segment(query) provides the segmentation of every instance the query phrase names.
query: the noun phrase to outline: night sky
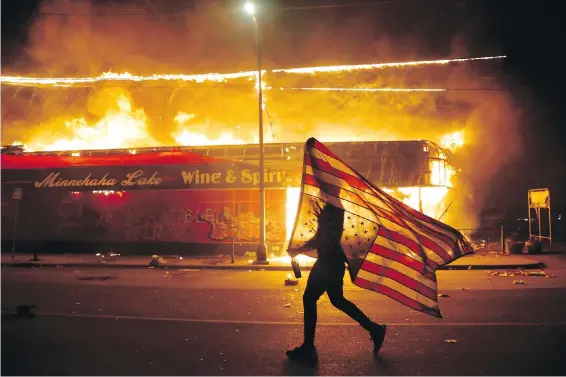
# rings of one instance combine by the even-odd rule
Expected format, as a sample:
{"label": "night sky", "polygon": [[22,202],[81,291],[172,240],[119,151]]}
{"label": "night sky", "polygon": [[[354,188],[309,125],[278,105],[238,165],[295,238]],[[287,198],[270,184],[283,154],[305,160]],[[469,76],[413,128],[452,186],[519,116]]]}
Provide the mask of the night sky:
{"label": "night sky", "polygon": [[[405,32],[420,33],[420,25],[436,25],[437,31],[428,26],[426,32],[430,37],[427,50],[422,52],[423,58],[437,58],[446,50],[445,41],[441,36],[444,28],[462,27],[474,56],[504,54],[509,57],[503,62],[503,75],[509,78],[511,91],[515,93],[519,106],[526,105],[525,126],[521,130],[525,148],[521,155],[501,167],[498,176],[491,182],[485,182],[494,197],[492,207],[504,210],[510,213],[526,213],[526,193],[529,188],[550,187],[554,209],[563,213],[566,209],[566,174],[565,131],[566,109],[563,103],[564,78],[562,57],[563,41],[563,15],[558,2],[542,1],[491,0],[455,1],[404,0],[376,1],[304,0],[298,1],[267,0],[258,2],[278,16],[279,23],[290,29],[301,28],[305,20],[334,12],[334,19],[355,19],[361,12],[365,15],[408,14],[402,22],[381,23],[379,32],[384,34],[384,27],[392,34]],[[37,14],[39,1],[31,0],[3,0],[2,5],[2,68],[11,72],[26,65],[26,36],[31,22]],[[282,66],[300,66],[311,62],[285,61],[286,57],[277,54],[277,43],[271,43],[265,52],[266,60]],[[157,2],[169,11],[198,7],[199,1],[164,0]],[[469,22],[455,21],[450,19],[451,12],[466,13],[471,8]],[[352,55],[347,63],[367,63],[367,57],[358,60]],[[230,0],[222,2],[228,7],[240,7],[240,2]],[[365,6],[339,7],[351,3],[373,3]],[[113,3],[107,0],[100,3]]]}

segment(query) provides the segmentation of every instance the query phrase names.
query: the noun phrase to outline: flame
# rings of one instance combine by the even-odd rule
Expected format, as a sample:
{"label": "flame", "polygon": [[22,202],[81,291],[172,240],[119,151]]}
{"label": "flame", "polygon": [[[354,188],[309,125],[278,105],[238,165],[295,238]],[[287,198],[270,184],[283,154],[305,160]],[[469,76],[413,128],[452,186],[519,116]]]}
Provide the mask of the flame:
{"label": "flame", "polygon": [[[41,141],[33,140],[30,143],[32,150],[56,151],[72,151],[94,149],[102,149],[123,148],[147,146],[154,146],[158,143],[149,135],[147,124],[147,117],[142,109],[133,109],[131,102],[125,95],[121,95],[115,100],[114,107],[108,110],[104,117],[94,124],[90,125],[84,118],[76,118],[65,122],[66,130],[72,136],[55,139],[49,142],[45,142],[45,137],[41,137]],[[81,155],[78,152],[72,155]]]}
{"label": "flame", "polygon": [[[0,83],[11,85],[36,85],[69,86],[76,84],[90,84],[109,81],[130,81],[134,82],[169,81],[196,82],[197,83],[214,82],[221,83],[229,80],[246,78],[255,81],[257,86],[257,71],[243,71],[239,72],[222,74],[218,73],[192,74],[155,74],[148,76],[144,76],[134,75],[128,72],[120,73],[106,72],[98,76],[94,77],[68,78],[64,77],[54,78],[38,78],[18,76],[4,76],[0,77]],[[332,73],[351,71],[390,68],[413,67],[432,65],[444,65],[452,63],[481,60],[505,59],[506,55],[498,56],[433,60],[386,63],[379,63],[352,65],[321,66],[300,68],[278,69],[272,70],[273,73],[301,74]],[[266,72],[262,70],[262,76]]]}
{"label": "flame", "polygon": [[189,114],[181,112],[178,112],[174,118],[177,125],[177,130],[173,135],[177,145],[186,146],[196,146],[219,145],[235,145],[244,144],[246,143],[242,140],[234,138],[233,134],[229,132],[224,132],[220,134],[218,138],[212,139],[203,133],[191,132],[187,123],[197,117],[193,114]]}
{"label": "flame", "polygon": [[458,149],[462,147],[464,144],[464,135],[463,131],[455,131],[457,132],[450,133],[443,136],[441,140],[441,146],[445,149],[449,150],[453,152]]}

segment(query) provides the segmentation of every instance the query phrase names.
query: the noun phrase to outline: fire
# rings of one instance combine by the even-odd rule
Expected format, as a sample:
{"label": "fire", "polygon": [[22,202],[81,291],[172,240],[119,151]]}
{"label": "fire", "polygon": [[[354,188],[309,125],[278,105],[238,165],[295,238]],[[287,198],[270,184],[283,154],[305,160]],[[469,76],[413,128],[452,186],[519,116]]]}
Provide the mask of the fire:
{"label": "fire", "polygon": [[[194,74],[155,74],[148,76],[144,76],[134,75],[128,72],[120,73],[107,72],[95,77],[67,78],[63,77],[55,78],[38,78],[18,76],[4,76],[0,77],[0,82],[7,85],[64,86],[70,86],[76,84],[92,84],[101,82],[116,81],[146,82],[159,81],[174,81],[204,83],[205,82],[225,82],[229,80],[246,78],[255,81],[257,86],[257,71],[243,71],[239,72],[222,74],[218,73]],[[414,67],[432,65],[444,65],[452,63],[481,60],[489,60],[505,58],[507,56],[486,56],[488,57],[465,58],[432,60],[388,63],[379,63],[352,65],[321,66],[315,67],[280,69],[271,70],[274,73],[301,74],[313,74],[325,72],[333,73],[351,71],[389,68]],[[266,71],[262,71],[262,76],[265,72]]]}
{"label": "fire", "polygon": [[335,88],[323,87],[309,88],[305,87],[303,88],[278,88],[281,90],[291,90],[314,91],[326,91],[349,92],[444,92],[448,89],[440,88]]}
{"label": "fire", "polygon": [[[124,95],[120,95],[115,101],[114,106],[108,110],[104,117],[94,124],[90,124],[83,118],[76,118],[65,122],[66,130],[71,136],[55,139],[47,143],[42,136],[41,141],[33,140],[29,143],[31,150],[41,150],[48,151],[52,150],[71,151],[94,149],[104,149],[154,146],[158,143],[149,135],[147,124],[147,117],[142,109],[134,109],[129,99]],[[72,155],[81,155],[78,152]]]}
{"label": "fire", "polygon": [[246,143],[242,140],[234,138],[232,133],[226,132],[221,133],[218,138],[212,139],[203,133],[191,132],[187,123],[195,118],[195,114],[190,114],[179,112],[174,119],[177,125],[177,130],[173,135],[177,145],[186,146],[220,145],[240,145]]}
{"label": "fire", "polygon": [[445,149],[452,151],[454,151],[460,148],[464,145],[464,136],[463,131],[455,131],[457,132],[450,133],[443,136],[441,142],[441,146]]}

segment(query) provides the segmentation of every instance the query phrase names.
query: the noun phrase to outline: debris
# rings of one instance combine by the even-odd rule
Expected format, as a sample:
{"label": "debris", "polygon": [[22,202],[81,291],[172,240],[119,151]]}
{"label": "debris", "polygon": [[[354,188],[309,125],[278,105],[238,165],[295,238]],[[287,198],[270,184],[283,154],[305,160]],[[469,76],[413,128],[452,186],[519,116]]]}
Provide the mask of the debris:
{"label": "debris", "polygon": [[150,262],[149,261],[149,266],[156,267],[157,267],[161,264],[166,264],[167,262],[164,258],[159,256],[160,255],[152,255],[152,258]]}
{"label": "debris", "polygon": [[472,270],[472,266],[470,266],[469,265],[468,270]]}
{"label": "debris", "polygon": [[285,282],[286,287],[287,286],[291,286],[298,285],[298,279],[293,278],[291,275],[292,274],[287,274]]}
{"label": "debris", "polygon": [[438,297],[449,297],[447,294],[440,293],[439,292]]}
{"label": "debris", "polygon": [[526,272],[526,275],[531,276],[547,276],[547,274],[543,271],[529,271],[531,272]]}
{"label": "debris", "polygon": [[516,284],[527,284],[522,280],[513,280],[513,282],[511,283]]}
{"label": "debris", "polygon": [[445,342],[448,343],[457,343],[457,340],[453,339],[446,339]]}
{"label": "debris", "polygon": [[31,318],[35,317],[35,314],[32,309],[34,309],[36,305],[18,305],[16,309],[16,316],[20,318]]}
{"label": "debris", "polygon": [[285,305],[284,303],[284,307],[291,307],[291,304],[290,303],[286,303]]}

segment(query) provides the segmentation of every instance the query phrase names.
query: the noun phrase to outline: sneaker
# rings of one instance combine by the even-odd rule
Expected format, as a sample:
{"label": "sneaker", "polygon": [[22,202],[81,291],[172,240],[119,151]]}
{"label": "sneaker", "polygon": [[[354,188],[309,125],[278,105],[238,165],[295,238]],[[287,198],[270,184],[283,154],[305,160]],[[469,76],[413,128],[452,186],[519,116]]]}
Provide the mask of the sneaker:
{"label": "sneaker", "polygon": [[373,342],[374,343],[373,354],[376,355],[379,351],[380,350],[385,338],[386,330],[386,325],[381,325],[375,324],[376,328],[370,332],[370,338]]}
{"label": "sneaker", "polygon": [[297,347],[291,350],[286,351],[286,354],[289,359],[293,361],[305,364],[310,366],[314,366],[318,361],[318,357],[315,345],[314,347],[309,347],[302,345],[299,347]]}

